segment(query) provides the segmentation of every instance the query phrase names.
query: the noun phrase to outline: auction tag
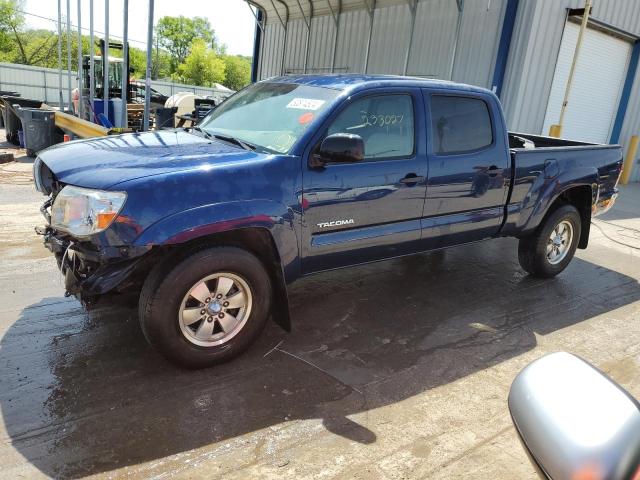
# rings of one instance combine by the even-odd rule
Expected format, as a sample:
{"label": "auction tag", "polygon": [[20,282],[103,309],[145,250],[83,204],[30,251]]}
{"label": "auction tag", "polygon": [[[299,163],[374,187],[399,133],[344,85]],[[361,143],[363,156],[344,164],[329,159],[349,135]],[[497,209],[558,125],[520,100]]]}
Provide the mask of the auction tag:
{"label": "auction tag", "polygon": [[314,99],[298,98],[294,98],[287,104],[286,108],[298,109],[311,110],[316,110],[322,106],[326,102],[323,100]]}

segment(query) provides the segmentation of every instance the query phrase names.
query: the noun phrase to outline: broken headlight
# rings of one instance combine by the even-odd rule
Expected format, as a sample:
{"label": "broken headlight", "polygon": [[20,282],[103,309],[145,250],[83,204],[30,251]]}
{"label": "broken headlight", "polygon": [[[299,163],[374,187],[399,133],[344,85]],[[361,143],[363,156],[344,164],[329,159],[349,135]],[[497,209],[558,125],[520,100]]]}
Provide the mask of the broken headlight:
{"label": "broken headlight", "polygon": [[127,193],[96,190],[67,185],[57,195],[51,209],[51,226],[77,236],[87,236],[105,230],[114,220],[124,205]]}

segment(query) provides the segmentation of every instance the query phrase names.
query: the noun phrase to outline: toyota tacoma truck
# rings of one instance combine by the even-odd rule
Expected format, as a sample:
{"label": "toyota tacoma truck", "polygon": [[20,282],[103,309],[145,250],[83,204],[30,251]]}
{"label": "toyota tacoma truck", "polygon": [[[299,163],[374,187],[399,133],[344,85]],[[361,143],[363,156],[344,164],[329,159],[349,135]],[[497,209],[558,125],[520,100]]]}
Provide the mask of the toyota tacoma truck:
{"label": "toyota tacoma truck", "polygon": [[139,317],[146,339],[170,360],[188,367],[203,367],[225,361],[242,352],[255,340],[270,316],[288,331],[291,327],[287,286],[301,277],[323,271],[500,237],[518,237],[520,266],[531,275],[548,278],[565,270],[577,248],[587,248],[591,217],[607,210],[615,200],[622,163],[621,147],[508,132],[498,98],[490,91],[468,85],[406,77],[347,75],[306,75],[275,78],[253,84],[226,100],[196,127],[89,139],[58,145],[41,152],[34,164],[35,187],[48,197],[42,208],[47,224],[36,229],[56,258],[68,291],[88,304],[107,294],[139,292]]}

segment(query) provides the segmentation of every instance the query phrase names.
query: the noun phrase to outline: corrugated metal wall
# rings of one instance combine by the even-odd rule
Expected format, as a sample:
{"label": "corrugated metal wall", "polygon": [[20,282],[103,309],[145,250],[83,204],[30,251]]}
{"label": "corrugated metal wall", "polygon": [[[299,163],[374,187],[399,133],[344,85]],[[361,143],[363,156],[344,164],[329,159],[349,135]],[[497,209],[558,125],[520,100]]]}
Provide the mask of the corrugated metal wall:
{"label": "corrugated metal wall", "polygon": [[[0,63],[0,90],[15,91],[20,93],[23,97],[37,100],[41,100],[48,104],[55,105],[59,104],[59,81],[58,70],[6,63]],[[71,84],[74,89],[77,85],[77,73],[63,70],[62,75],[63,101],[68,103],[67,84],[68,80],[67,77],[71,77]]]}
{"label": "corrugated metal wall", "polygon": [[[510,130],[547,134],[542,129],[559,49],[566,18],[566,8],[581,8],[584,4],[583,0],[521,0],[513,36],[502,99]],[[640,36],[640,2],[636,0],[599,0],[594,2],[592,17],[622,30]],[[636,75],[620,139],[625,148],[631,135],[640,133],[640,78]],[[640,180],[640,167],[636,166],[632,178],[636,181]]]}
{"label": "corrugated metal wall", "polygon": [[[58,89],[58,70],[54,69],[7,63],[0,63],[0,90],[17,91],[25,98],[40,100],[51,105],[58,105],[59,94]],[[160,92],[169,96],[174,93],[186,91],[205,96],[209,95],[228,96],[229,91],[171,82],[151,81],[151,87]],[[77,88],[77,72],[62,71],[63,102],[68,103],[67,76],[71,77],[71,89]]]}
{"label": "corrugated metal wall", "polygon": [[[542,134],[542,128],[568,8],[581,8],[585,0],[520,0],[508,60],[502,95],[502,102],[510,129]],[[507,0],[466,0],[452,80],[490,88]],[[450,76],[457,17],[456,0],[420,0],[417,5],[416,20],[407,74],[444,79]],[[407,2],[402,0],[378,0],[376,4],[367,73],[402,74],[408,45],[411,15]],[[335,72],[364,72],[370,17],[362,0],[343,0],[335,63]],[[335,26],[326,2],[315,2],[307,72],[330,72]],[[640,37],[640,0],[595,0],[592,16],[596,19]],[[267,12],[267,25],[264,33],[259,79],[280,74],[283,30],[268,0],[256,0]],[[303,71],[306,45],[306,27],[296,2],[288,1],[290,13],[285,72],[298,73]],[[626,146],[631,135],[640,133],[640,80],[636,77],[619,141]],[[308,0],[301,0],[305,14],[309,15]],[[640,167],[636,167],[632,178],[640,181]],[[329,0],[336,12],[339,0]]]}
{"label": "corrugated metal wall", "polygon": [[[357,10],[348,12],[342,14],[340,20],[340,26],[338,36],[338,45],[336,50],[335,71],[340,73],[351,72],[363,72],[364,66],[365,52],[369,26],[369,16],[367,12],[363,10]],[[329,44],[325,43],[323,48],[333,48]]]}
{"label": "corrugated metal wall", "polygon": [[[506,0],[467,0],[463,15],[456,62],[453,76],[453,80],[490,87]],[[450,78],[458,10],[455,0],[422,0],[417,3],[416,20],[407,74],[444,79]],[[374,13],[367,73],[403,74],[411,22],[410,6],[405,1],[379,0]],[[361,2],[344,2],[340,21],[334,71],[362,73],[365,68],[366,50],[370,26],[370,15]],[[319,8],[326,3],[314,2],[315,13],[312,22],[307,73],[331,72],[331,60],[336,27],[328,7]],[[267,22],[262,40],[259,75],[261,79],[280,74],[283,29],[277,16],[268,2],[263,2],[268,9]],[[290,19],[287,23],[287,44],[284,73],[303,73],[307,38],[307,28],[296,3],[289,2]],[[303,10],[308,19],[308,3],[302,1]],[[332,7],[337,11],[337,0],[332,0]],[[284,22],[284,9],[279,7],[280,14]]]}

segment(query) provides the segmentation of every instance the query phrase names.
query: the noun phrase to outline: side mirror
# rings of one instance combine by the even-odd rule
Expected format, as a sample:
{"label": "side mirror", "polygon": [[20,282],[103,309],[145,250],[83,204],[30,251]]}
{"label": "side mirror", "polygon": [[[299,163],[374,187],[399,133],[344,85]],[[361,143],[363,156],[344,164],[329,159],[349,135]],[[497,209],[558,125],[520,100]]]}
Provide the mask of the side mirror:
{"label": "side mirror", "polygon": [[351,134],[341,133],[337,133],[328,136],[322,141],[319,151],[311,156],[310,166],[315,167],[321,167],[328,163],[353,163],[362,161],[364,158],[364,141],[360,136]]}
{"label": "side mirror", "polygon": [[513,422],[528,454],[543,477],[555,479],[636,479],[640,473],[640,404],[621,387],[582,359],[567,353],[560,352],[547,355],[532,363],[519,373],[511,387],[508,402]]}

